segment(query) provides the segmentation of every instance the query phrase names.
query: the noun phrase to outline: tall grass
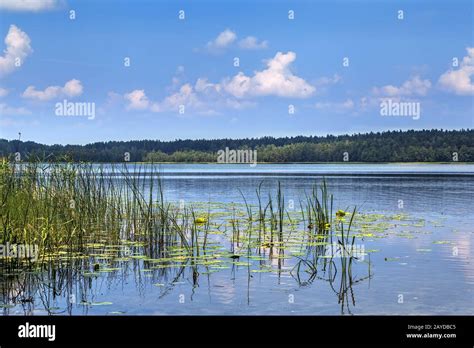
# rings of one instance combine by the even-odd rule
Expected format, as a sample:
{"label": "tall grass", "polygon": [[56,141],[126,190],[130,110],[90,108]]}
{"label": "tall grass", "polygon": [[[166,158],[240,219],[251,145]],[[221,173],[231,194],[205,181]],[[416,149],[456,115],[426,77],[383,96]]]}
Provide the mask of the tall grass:
{"label": "tall grass", "polygon": [[194,244],[197,237],[192,235],[191,240],[186,234],[186,230],[194,230],[193,214],[187,210],[183,212],[164,201],[161,179],[153,174],[145,175],[146,169],[139,167],[137,173],[129,173],[126,166],[97,167],[90,164],[44,164],[40,163],[12,164],[2,160],[0,168],[0,243],[31,244],[39,245],[41,256],[67,249],[81,252],[90,244],[96,243],[119,244],[122,239],[144,243],[151,255],[163,255],[169,245],[182,245],[187,247]]}

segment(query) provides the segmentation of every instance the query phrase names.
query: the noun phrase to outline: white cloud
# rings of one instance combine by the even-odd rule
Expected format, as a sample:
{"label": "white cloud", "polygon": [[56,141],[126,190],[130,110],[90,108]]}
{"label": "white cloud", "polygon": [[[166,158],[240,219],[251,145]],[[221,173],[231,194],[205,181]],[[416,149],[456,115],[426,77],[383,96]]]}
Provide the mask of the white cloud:
{"label": "white cloud", "polygon": [[0,98],[2,97],[6,97],[4,96],[8,95],[9,91],[7,89],[3,88],[0,87]]}
{"label": "white cloud", "polygon": [[60,4],[60,0],[0,0],[0,9],[4,9],[14,11],[27,11],[36,12],[53,9],[57,8]]}
{"label": "white cloud", "polygon": [[17,59],[22,65],[26,57],[33,51],[30,45],[31,41],[28,35],[20,29],[14,25],[10,25],[9,30],[4,40],[6,48],[3,55],[4,56],[0,56],[0,77],[5,75],[13,71],[17,68],[16,63]]}
{"label": "white cloud", "polygon": [[180,87],[179,91],[167,97],[160,103],[156,103],[154,106],[155,111],[159,112],[162,111],[169,111],[178,110],[178,107],[182,105],[187,108],[191,108],[198,109],[202,104],[198,98],[192,86],[188,82]]}
{"label": "white cloud", "polygon": [[146,95],[144,90],[135,90],[131,92],[124,95],[124,98],[130,103],[127,105],[127,109],[132,110],[144,110],[148,108],[150,104],[150,103]]}
{"label": "white cloud", "polygon": [[[244,97],[267,96],[271,95],[302,98],[310,96],[316,89],[300,77],[294,75],[289,69],[289,65],[297,58],[294,52],[285,53],[278,52],[275,57],[267,62],[267,70],[257,71],[251,78],[240,73],[231,78],[224,79],[219,83],[210,82],[207,78],[198,78],[194,85],[185,82],[177,90],[174,81],[172,87],[175,91],[160,101],[153,101],[149,99],[143,89],[137,89],[123,95],[127,110],[140,110],[154,112],[177,112],[182,104],[188,110],[207,115],[216,114],[215,108],[223,108],[240,109],[255,106],[255,101],[244,100]],[[116,96],[115,92],[108,95]]]}
{"label": "white cloud", "polygon": [[80,81],[76,79],[71,79],[73,80],[68,81],[63,88],[63,92],[66,96],[73,97],[81,95],[83,91],[83,87]]}
{"label": "white cloud", "polygon": [[249,36],[239,41],[239,47],[243,49],[253,50],[264,49],[268,47],[268,43],[267,41],[263,41],[259,42],[257,38],[253,36]]}
{"label": "white cloud", "polygon": [[197,92],[209,95],[213,95],[218,94],[222,92],[222,87],[220,84],[216,84],[209,82],[208,82],[207,78],[199,78],[196,82],[194,87]]}
{"label": "white cloud", "polygon": [[50,86],[43,90],[36,90],[36,86],[28,86],[24,92],[22,96],[28,99],[33,99],[41,101],[46,101],[62,97],[75,97],[81,95],[83,91],[83,87],[80,81],[76,79],[73,79],[65,83],[64,87],[58,86]]}
{"label": "white cloud", "polygon": [[[211,83],[206,78],[199,78],[196,82],[194,86],[189,83],[185,83],[176,91],[160,101],[153,101],[148,98],[144,90],[135,90],[122,96],[127,103],[126,110],[137,110],[148,111],[157,113],[166,112],[178,112],[180,107],[184,106],[186,112],[191,111],[203,115],[213,115],[220,114],[214,108],[244,109],[255,105],[255,103],[236,99],[224,93],[220,85]],[[117,95],[110,91],[109,95]]]}
{"label": "white cloud", "polygon": [[361,111],[367,111],[367,110],[380,107],[381,102],[387,101],[389,99],[393,102],[405,102],[409,101],[414,102],[427,95],[432,86],[430,80],[421,78],[417,74],[404,82],[399,86],[387,85],[380,87],[373,87],[370,95],[361,97],[357,107]]}
{"label": "white cloud", "polygon": [[237,34],[229,29],[226,29],[217,36],[214,40],[207,43],[207,47],[210,49],[221,49],[225,48],[234,42],[237,38]]}
{"label": "white cloud", "polygon": [[[209,51],[214,52],[220,52],[237,42],[238,37],[236,33],[229,29],[227,29],[222,32],[213,40],[208,42],[206,46]],[[248,36],[238,41],[238,47],[245,50],[255,50],[264,49],[268,47],[268,41],[264,40],[260,42],[255,36]]]}
{"label": "white cloud", "polygon": [[440,76],[438,83],[441,88],[459,95],[474,95],[474,82],[470,79],[474,74],[474,46],[466,48],[468,55],[464,57],[460,65],[459,69],[455,70],[450,69]]}
{"label": "white cloud", "polygon": [[19,108],[13,107],[11,107],[4,103],[0,103],[0,115],[2,116],[6,116],[6,115],[10,116],[17,115],[27,115],[31,114],[31,111],[23,107],[17,107]]}
{"label": "white cloud", "polygon": [[390,97],[413,96],[417,95],[420,96],[425,96],[431,87],[431,83],[428,79],[422,80],[419,76],[415,76],[410,79],[406,81],[399,87],[391,85],[387,85],[382,87],[374,87],[372,92],[376,95],[380,95],[386,97]]}
{"label": "white cloud", "polygon": [[309,84],[303,79],[293,74],[289,68],[291,63],[296,60],[296,54],[290,51],[287,53],[278,52],[275,56],[267,62],[267,69],[261,71],[257,71],[250,77],[240,72],[231,79],[223,81],[224,89],[233,96],[238,98],[258,96],[268,96],[273,95],[283,97],[288,97],[303,98],[311,96],[315,92],[315,88]]}
{"label": "white cloud", "polygon": [[127,110],[145,110],[153,112],[178,111],[178,108],[183,105],[187,108],[199,109],[202,105],[192,86],[188,83],[181,86],[179,90],[163,99],[161,102],[153,102],[147,97],[144,90],[135,90],[124,95],[124,99],[129,103],[126,105]]}

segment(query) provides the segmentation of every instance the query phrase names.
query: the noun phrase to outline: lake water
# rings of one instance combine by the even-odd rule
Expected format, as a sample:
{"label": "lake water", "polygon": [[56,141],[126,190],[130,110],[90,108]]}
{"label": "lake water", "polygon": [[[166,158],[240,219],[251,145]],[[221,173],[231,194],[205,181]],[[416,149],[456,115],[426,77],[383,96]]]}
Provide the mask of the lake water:
{"label": "lake water", "polygon": [[[288,211],[297,215],[300,202],[315,184],[325,178],[330,191],[334,196],[334,209],[352,210],[355,206],[361,214],[377,216],[382,222],[370,232],[370,224],[356,242],[365,249],[364,261],[355,261],[350,277],[343,277],[339,261],[335,261],[332,274],[321,269],[313,279],[308,279],[309,272],[302,271],[299,279],[295,276],[294,267],[300,258],[291,255],[287,258],[270,257],[264,253],[261,259],[253,258],[251,267],[244,265],[246,258],[240,257],[240,264],[230,260],[222,267],[211,272],[205,266],[175,268],[165,269],[146,269],[144,261],[139,259],[128,262],[119,271],[103,273],[96,277],[83,278],[75,274],[70,274],[71,285],[51,284],[52,275],[46,276],[30,293],[31,301],[4,308],[3,312],[10,315],[37,314],[131,314],[217,314],[230,315],[263,314],[318,315],[361,314],[474,314],[474,165],[422,164],[336,164],[242,165],[210,165],[170,164],[150,167],[144,171],[159,173],[163,179],[164,196],[167,200],[187,205],[208,203],[210,207],[217,203],[230,207],[234,204],[243,204],[243,195],[250,205],[257,204],[256,188],[261,184],[262,196],[275,191],[280,181]],[[104,305],[86,306],[79,304],[79,293],[86,293],[89,301]],[[127,166],[130,172],[137,170],[134,164]],[[269,271],[259,272],[262,265]],[[228,248],[224,241],[221,248]]]}

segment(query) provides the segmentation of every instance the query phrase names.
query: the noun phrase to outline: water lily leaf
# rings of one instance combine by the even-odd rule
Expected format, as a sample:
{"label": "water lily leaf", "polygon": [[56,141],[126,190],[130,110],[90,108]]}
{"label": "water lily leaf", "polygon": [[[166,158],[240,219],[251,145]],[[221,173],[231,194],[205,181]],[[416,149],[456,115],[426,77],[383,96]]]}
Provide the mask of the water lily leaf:
{"label": "water lily leaf", "polygon": [[95,277],[101,275],[97,272],[84,272],[83,275],[85,277]]}
{"label": "water lily leaf", "polygon": [[103,302],[89,302],[83,301],[79,303],[80,305],[91,306],[98,306],[107,305],[111,305],[114,303],[105,301]]}
{"label": "water lily leaf", "polygon": [[91,305],[94,306],[110,305],[114,304],[111,302],[105,301],[103,302],[92,302]]}
{"label": "water lily leaf", "polygon": [[234,265],[239,266],[248,266],[252,264],[248,262],[247,262],[233,262]]}
{"label": "water lily leaf", "polygon": [[100,272],[112,272],[121,270],[121,268],[103,268],[98,271]]}

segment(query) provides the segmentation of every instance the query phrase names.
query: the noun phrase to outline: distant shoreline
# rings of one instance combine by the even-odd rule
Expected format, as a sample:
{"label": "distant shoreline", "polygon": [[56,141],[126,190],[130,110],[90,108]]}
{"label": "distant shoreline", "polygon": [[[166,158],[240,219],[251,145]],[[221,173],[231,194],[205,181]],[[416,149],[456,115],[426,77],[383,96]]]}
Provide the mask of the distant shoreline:
{"label": "distant shoreline", "polygon": [[316,136],[268,137],[233,139],[207,139],[169,141],[153,140],[99,142],[86,145],[44,145],[29,141],[11,140],[0,139],[0,157],[21,161],[84,162],[104,163],[139,162],[170,163],[331,163],[455,163],[474,163],[474,130],[433,130],[392,131],[336,136],[328,135],[324,137]]}

